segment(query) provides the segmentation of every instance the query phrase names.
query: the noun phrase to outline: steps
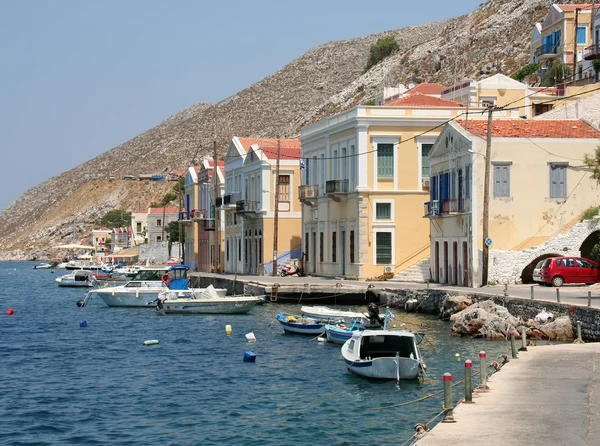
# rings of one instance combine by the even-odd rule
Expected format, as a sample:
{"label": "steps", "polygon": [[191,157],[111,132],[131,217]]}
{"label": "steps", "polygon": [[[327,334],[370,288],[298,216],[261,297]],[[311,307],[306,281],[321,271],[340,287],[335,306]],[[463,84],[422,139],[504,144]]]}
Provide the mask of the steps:
{"label": "steps", "polygon": [[429,263],[430,257],[428,256],[422,260],[418,263],[402,271],[396,275],[388,281],[402,282],[425,283],[430,279],[429,267]]}

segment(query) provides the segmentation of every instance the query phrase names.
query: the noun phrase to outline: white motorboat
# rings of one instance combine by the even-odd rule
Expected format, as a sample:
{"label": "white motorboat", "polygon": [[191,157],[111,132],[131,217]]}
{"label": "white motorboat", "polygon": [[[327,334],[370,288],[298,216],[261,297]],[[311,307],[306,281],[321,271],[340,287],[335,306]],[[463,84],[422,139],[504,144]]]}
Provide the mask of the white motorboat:
{"label": "white motorboat", "polygon": [[92,274],[92,272],[87,270],[78,270],[68,274],[64,275],[55,279],[59,287],[91,287],[95,286],[99,283]]}
{"label": "white motorboat", "polygon": [[358,321],[364,328],[380,328],[383,324],[383,319],[384,315],[380,314],[377,305],[372,302],[367,308],[367,312],[365,313],[355,312],[332,308],[324,306],[302,306],[301,311],[304,316],[322,319],[342,319],[348,322],[353,321]]}
{"label": "white motorboat", "polygon": [[207,288],[203,289],[171,290],[161,292],[157,302],[157,310],[162,314],[247,314],[255,305],[261,301],[261,297],[245,295],[235,296],[226,296],[226,289],[215,289],[211,284]]}
{"label": "white motorboat", "polygon": [[[92,296],[98,296],[107,306],[114,307],[149,307],[156,302],[161,292],[171,289],[188,289],[188,283],[187,272],[189,268],[185,265],[178,265],[174,266],[163,266],[141,267],[135,276],[129,281],[123,285],[117,286],[96,288],[89,291],[83,301],[78,302],[78,306],[84,306]],[[226,292],[226,290],[221,290],[221,292]]]}
{"label": "white motorboat", "polygon": [[33,269],[48,269],[52,268],[55,264],[52,262],[45,262],[33,266]]}
{"label": "white motorboat", "polygon": [[424,364],[418,348],[419,339],[414,333],[404,330],[393,331],[387,330],[366,330],[352,332],[352,337],[343,344],[341,351],[348,370],[355,375],[369,378],[384,379],[394,379],[398,381],[405,379],[416,379],[423,368]]}
{"label": "white motorboat", "polygon": [[65,267],[68,270],[82,270],[80,269],[89,270],[96,270],[101,271],[105,266],[105,264],[100,262],[94,262],[87,260],[70,260]]}

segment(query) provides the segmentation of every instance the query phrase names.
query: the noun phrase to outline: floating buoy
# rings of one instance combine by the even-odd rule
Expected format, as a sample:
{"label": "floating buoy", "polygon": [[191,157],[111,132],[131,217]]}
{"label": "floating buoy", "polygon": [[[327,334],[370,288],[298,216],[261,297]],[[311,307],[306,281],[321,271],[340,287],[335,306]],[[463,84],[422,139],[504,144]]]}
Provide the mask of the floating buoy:
{"label": "floating buoy", "polygon": [[460,354],[458,353],[455,354],[456,361],[460,361]]}
{"label": "floating buoy", "polygon": [[225,330],[226,335],[231,335],[232,333],[232,329],[231,325],[226,325]]}
{"label": "floating buoy", "polygon": [[317,338],[318,342],[326,342],[327,340],[327,339],[323,337],[319,337]]}
{"label": "floating buoy", "polygon": [[244,355],[243,361],[246,362],[255,362],[256,356],[256,354],[250,351],[246,351]]}
{"label": "floating buoy", "polygon": [[8,308],[6,312],[6,315],[12,315],[14,314],[14,310],[12,308]]}
{"label": "floating buoy", "polygon": [[83,307],[84,305],[84,301],[82,300],[78,300],[76,304],[77,304],[77,307]]}
{"label": "floating buoy", "polygon": [[254,343],[256,342],[256,338],[253,332],[251,332],[245,335],[248,343]]}
{"label": "floating buoy", "polygon": [[144,345],[146,346],[159,344],[159,340],[147,340],[143,342],[143,346]]}
{"label": "floating buoy", "polygon": [[87,323],[85,320],[80,322],[80,327],[84,328],[87,327]]}

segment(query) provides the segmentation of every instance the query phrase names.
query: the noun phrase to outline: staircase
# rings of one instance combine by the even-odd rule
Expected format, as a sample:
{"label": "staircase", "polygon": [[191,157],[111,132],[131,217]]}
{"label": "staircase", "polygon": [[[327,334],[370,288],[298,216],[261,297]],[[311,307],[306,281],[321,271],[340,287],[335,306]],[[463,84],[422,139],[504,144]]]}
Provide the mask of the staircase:
{"label": "staircase", "polygon": [[430,279],[429,266],[429,261],[430,257],[428,256],[422,260],[418,263],[402,271],[396,275],[388,281],[402,282],[425,283]]}

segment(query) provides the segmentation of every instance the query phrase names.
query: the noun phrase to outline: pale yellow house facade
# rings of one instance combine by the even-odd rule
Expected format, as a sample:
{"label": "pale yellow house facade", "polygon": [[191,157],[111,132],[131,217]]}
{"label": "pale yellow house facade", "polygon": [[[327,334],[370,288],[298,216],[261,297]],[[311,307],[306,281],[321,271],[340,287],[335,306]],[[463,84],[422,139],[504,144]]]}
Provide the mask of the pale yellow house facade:
{"label": "pale yellow house facade", "polygon": [[[296,139],[245,138],[233,137],[230,143],[225,162],[225,189],[223,200],[225,227],[224,266],[225,272],[234,273],[271,275],[273,261],[276,257],[279,263],[301,256],[301,210],[297,192],[300,182],[300,142]],[[276,171],[278,147],[279,147],[279,184],[277,221],[279,221],[275,230],[276,188],[277,177]],[[275,234],[277,234],[277,244],[275,247]]]}
{"label": "pale yellow house facade", "polygon": [[183,246],[183,262],[193,270],[198,270],[198,260],[199,256],[198,249],[198,222],[194,219],[197,208],[199,208],[198,203],[199,196],[198,183],[198,174],[200,167],[193,166],[188,168],[185,177],[183,194],[182,199],[182,210],[179,214],[180,231],[180,235]]}
{"label": "pale yellow house facade", "polygon": [[305,269],[308,274],[323,276],[341,276],[363,280],[389,273],[396,273],[416,263],[429,255],[429,222],[423,218],[422,205],[429,197],[429,153],[443,124],[465,110],[460,103],[420,94],[403,97],[384,106],[360,106],[312,124],[301,131],[302,155],[306,168],[299,194],[303,205],[302,220]]}
{"label": "pale yellow house facade", "polygon": [[[589,170],[583,167],[584,155],[593,153],[600,142],[600,132],[580,120],[494,120],[491,144],[488,233],[491,262],[502,262],[502,252],[520,250],[543,244],[548,238],[573,224],[587,208],[600,204],[599,189]],[[429,230],[431,234],[430,268],[433,281],[477,288],[482,283],[483,213],[487,120],[450,122],[446,125],[432,149],[430,199],[425,205],[425,215],[429,220]],[[503,267],[515,269],[515,265],[510,264]]]}

